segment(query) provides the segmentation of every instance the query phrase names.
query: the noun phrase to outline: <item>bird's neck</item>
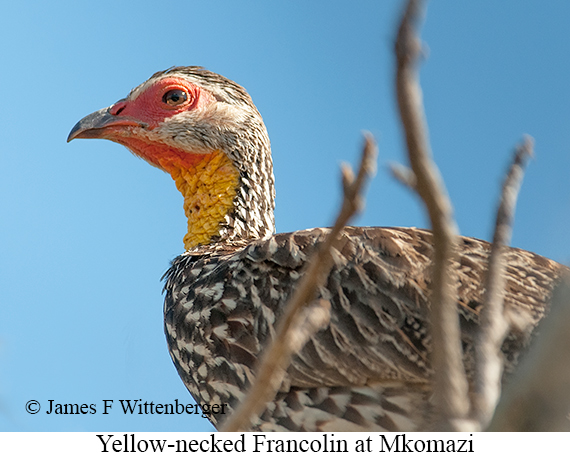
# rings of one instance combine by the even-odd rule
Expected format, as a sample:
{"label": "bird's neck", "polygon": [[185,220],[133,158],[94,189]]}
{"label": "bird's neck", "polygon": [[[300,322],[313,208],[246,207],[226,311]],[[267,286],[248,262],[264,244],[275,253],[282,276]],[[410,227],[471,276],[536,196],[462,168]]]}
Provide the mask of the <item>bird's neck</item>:
{"label": "bird's neck", "polygon": [[192,160],[186,160],[183,165],[175,161],[161,164],[162,168],[170,173],[184,199],[184,209],[188,222],[188,229],[183,241],[186,251],[199,246],[213,243],[262,238],[274,233],[273,212],[273,200],[260,202],[259,199],[264,197],[253,193],[246,180],[225,153],[219,150],[204,154],[192,154]]}
{"label": "bird's neck", "polygon": [[274,215],[274,183],[269,145],[262,144],[250,149],[239,146],[228,153],[218,149],[205,153],[193,153],[170,147],[160,143],[146,141],[131,137],[120,139],[133,153],[170,174],[184,198],[184,209],[188,222],[188,229],[184,239],[185,250],[191,250],[197,246],[215,243],[258,239],[270,236],[275,232]]}
{"label": "bird's neck", "polygon": [[234,236],[230,216],[233,212],[235,199],[239,184],[239,173],[225,154],[220,151],[215,151],[208,154],[200,154],[198,159],[189,164],[182,166],[170,163],[167,170],[171,175],[184,199],[183,203],[185,214],[188,220],[188,230],[184,238],[184,244],[186,251],[199,245],[203,245],[218,241],[226,241]]}

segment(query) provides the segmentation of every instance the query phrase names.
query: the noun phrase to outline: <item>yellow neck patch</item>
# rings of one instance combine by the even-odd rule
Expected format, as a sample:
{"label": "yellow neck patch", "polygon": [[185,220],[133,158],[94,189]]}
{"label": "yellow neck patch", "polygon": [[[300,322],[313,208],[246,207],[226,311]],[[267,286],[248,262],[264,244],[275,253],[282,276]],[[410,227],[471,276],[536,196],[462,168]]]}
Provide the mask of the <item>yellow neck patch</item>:
{"label": "yellow neck patch", "polygon": [[184,245],[186,250],[201,245],[210,243],[213,237],[220,234],[220,224],[224,221],[227,214],[232,210],[239,180],[239,172],[224,153],[218,150],[208,154],[194,155],[195,160],[181,166],[174,163],[170,163],[164,167],[171,175],[175,181],[177,187],[184,197],[184,210],[188,220],[188,231],[184,238]]}

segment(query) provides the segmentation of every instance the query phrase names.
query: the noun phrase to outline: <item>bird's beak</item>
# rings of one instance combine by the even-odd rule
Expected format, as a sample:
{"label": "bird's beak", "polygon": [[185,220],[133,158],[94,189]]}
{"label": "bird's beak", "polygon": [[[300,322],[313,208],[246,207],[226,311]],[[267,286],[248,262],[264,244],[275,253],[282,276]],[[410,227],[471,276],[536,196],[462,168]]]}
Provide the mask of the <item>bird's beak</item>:
{"label": "bird's beak", "polygon": [[136,126],[145,128],[147,124],[132,118],[114,115],[110,113],[111,106],[97,111],[83,118],[73,127],[68,136],[67,142],[77,138],[100,138],[113,139],[109,134],[110,131],[116,131],[116,127]]}

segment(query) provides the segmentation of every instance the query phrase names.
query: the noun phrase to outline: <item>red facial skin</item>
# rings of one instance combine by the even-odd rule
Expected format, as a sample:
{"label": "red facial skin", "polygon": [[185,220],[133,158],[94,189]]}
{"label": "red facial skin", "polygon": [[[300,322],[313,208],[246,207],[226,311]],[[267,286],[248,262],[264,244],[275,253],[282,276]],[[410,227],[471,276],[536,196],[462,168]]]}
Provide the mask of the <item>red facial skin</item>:
{"label": "red facial skin", "polygon": [[[175,77],[167,77],[160,80],[148,88],[135,99],[131,101],[122,100],[111,107],[111,114],[119,117],[124,116],[131,117],[147,124],[151,130],[167,118],[184,111],[196,109],[203,107],[210,103],[213,97],[202,89],[181,78]],[[172,90],[181,90],[187,93],[187,100],[176,106],[171,106],[163,101],[163,95]]]}
{"label": "red facial skin", "polygon": [[[191,168],[198,162],[206,158],[209,154],[197,153],[174,148],[163,143],[149,141],[147,137],[137,136],[133,127],[143,123],[147,125],[146,130],[152,130],[166,119],[184,111],[204,108],[214,101],[214,97],[208,92],[182,78],[174,77],[167,77],[158,81],[140,94],[133,100],[122,100],[110,107],[110,114],[114,115],[116,119],[104,126],[103,137],[124,145],[134,153],[153,165],[168,172],[173,172],[173,166]],[[163,101],[164,94],[172,90],[181,90],[186,93],[187,99],[178,105],[173,106]]]}

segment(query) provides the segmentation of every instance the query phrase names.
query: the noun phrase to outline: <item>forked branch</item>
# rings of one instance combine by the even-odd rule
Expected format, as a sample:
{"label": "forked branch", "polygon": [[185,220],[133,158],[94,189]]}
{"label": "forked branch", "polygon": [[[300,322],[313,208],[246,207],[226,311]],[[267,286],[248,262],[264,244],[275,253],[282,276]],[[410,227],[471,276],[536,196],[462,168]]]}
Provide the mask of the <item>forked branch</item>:
{"label": "forked branch", "polygon": [[457,287],[455,274],[452,264],[455,257],[458,232],[453,216],[452,206],[440,174],[432,158],[430,149],[417,68],[421,50],[421,43],[416,34],[415,29],[423,13],[423,3],[419,0],[409,0],[399,28],[395,46],[397,61],[396,88],[398,104],[405,135],[411,168],[415,179],[406,181],[415,183],[415,189],[426,205],[433,231],[434,247],[430,316],[432,341],[433,401],[436,411],[436,427],[445,430],[457,430],[468,412],[469,406],[467,399],[468,386],[464,369],[458,316],[456,308]]}

